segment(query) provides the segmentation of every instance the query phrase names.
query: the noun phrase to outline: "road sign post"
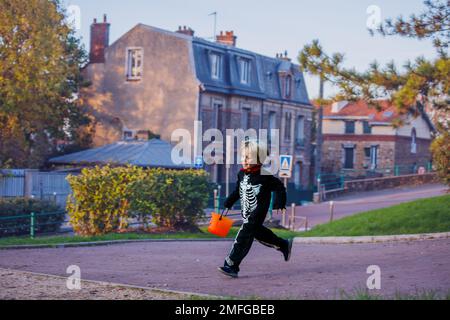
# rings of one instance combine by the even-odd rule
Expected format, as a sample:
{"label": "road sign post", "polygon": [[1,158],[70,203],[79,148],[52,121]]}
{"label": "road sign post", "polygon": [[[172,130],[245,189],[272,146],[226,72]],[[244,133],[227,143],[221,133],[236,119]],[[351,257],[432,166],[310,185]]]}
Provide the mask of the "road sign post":
{"label": "road sign post", "polygon": [[287,179],[292,177],[292,166],[293,164],[291,155],[280,155],[280,166],[279,177],[284,179],[284,185],[286,189],[287,187]]}
{"label": "road sign post", "polygon": [[280,155],[280,167],[279,176],[286,179],[291,177],[292,175],[292,166],[293,164],[291,155]]}

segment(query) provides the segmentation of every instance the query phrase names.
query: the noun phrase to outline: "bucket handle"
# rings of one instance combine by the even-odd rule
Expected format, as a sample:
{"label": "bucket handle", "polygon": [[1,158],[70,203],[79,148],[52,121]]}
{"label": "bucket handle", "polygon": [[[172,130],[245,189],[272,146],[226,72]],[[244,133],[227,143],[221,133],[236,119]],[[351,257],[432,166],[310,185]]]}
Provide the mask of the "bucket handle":
{"label": "bucket handle", "polygon": [[228,208],[224,208],[219,219],[219,221],[222,220],[223,216],[225,212],[225,210],[227,210],[226,215],[229,213],[229,209]]}

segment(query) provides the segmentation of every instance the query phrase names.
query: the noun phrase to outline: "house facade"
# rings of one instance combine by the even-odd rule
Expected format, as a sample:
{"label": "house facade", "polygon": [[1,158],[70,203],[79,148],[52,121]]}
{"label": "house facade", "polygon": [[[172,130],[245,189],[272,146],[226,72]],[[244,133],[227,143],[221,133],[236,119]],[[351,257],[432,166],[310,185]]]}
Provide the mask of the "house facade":
{"label": "house facade", "polygon": [[[152,131],[168,142],[175,129],[186,129],[194,135],[194,121],[201,121],[203,133],[212,127],[221,130],[224,136],[227,129],[280,129],[280,153],[294,155],[294,168],[293,177],[289,182],[305,189],[311,184],[311,135],[313,107],[309,101],[303,76],[298,67],[288,59],[287,54],[268,57],[236,47],[236,37],[232,31],[221,32],[214,42],[195,37],[192,29],[184,27],[172,32],[141,24],[137,25],[113,43],[109,44],[109,24],[105,17],[103,22],[94,21],[91,27],[91,42],[90,61],[84,70],[84,75],[93,84],[81,92],[84,103],[98,120],[95,125],[94,144],[99,146],[125,139],[133,138],[140,132]],[[222,183],[228,179],[233,182],[240,167],[236,164],[226,171],[224,164],[212,164],[204,168],[210,173],[212,181]]]}
{"label": "house facade", "polygon": [[432,158],[429,150],[432,138],[434,127],[419,103],[415,113],[399,114],[394,106],[389,101],[379,101],[379,110],[363,101],[352,102],[340,101],[324,107],[323,126],[322,172],[329,173],[344,172],[351,176],[362,176],[370,172],[377,172],[384,175],[411,173],[416,172],[421,167],[429,166]]}

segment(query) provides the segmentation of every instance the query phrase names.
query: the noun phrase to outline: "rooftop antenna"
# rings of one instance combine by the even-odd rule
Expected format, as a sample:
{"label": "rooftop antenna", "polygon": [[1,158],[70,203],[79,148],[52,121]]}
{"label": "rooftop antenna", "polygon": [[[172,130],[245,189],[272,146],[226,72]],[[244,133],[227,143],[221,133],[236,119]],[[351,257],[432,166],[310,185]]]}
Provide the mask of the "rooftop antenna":
{"label": "rooftop antenna", "polygon": [[214,12],[208,15],[210,16],[214,15],[214,28],[213,39],[217,38],[216,37],[217,20],[217,12]]}

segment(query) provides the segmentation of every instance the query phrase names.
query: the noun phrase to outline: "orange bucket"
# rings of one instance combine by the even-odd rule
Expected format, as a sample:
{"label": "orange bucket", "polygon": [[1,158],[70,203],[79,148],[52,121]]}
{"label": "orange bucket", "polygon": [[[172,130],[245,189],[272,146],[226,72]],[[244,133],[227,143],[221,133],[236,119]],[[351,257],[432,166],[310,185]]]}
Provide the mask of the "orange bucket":
{"label": "orange bucket", "polygon": [[234,222],[232,219],[228,218],[222,214],[212,213],[212,217],[208,228],[208,232],[209,232],[220,237],[226,237],[228,234]]}

